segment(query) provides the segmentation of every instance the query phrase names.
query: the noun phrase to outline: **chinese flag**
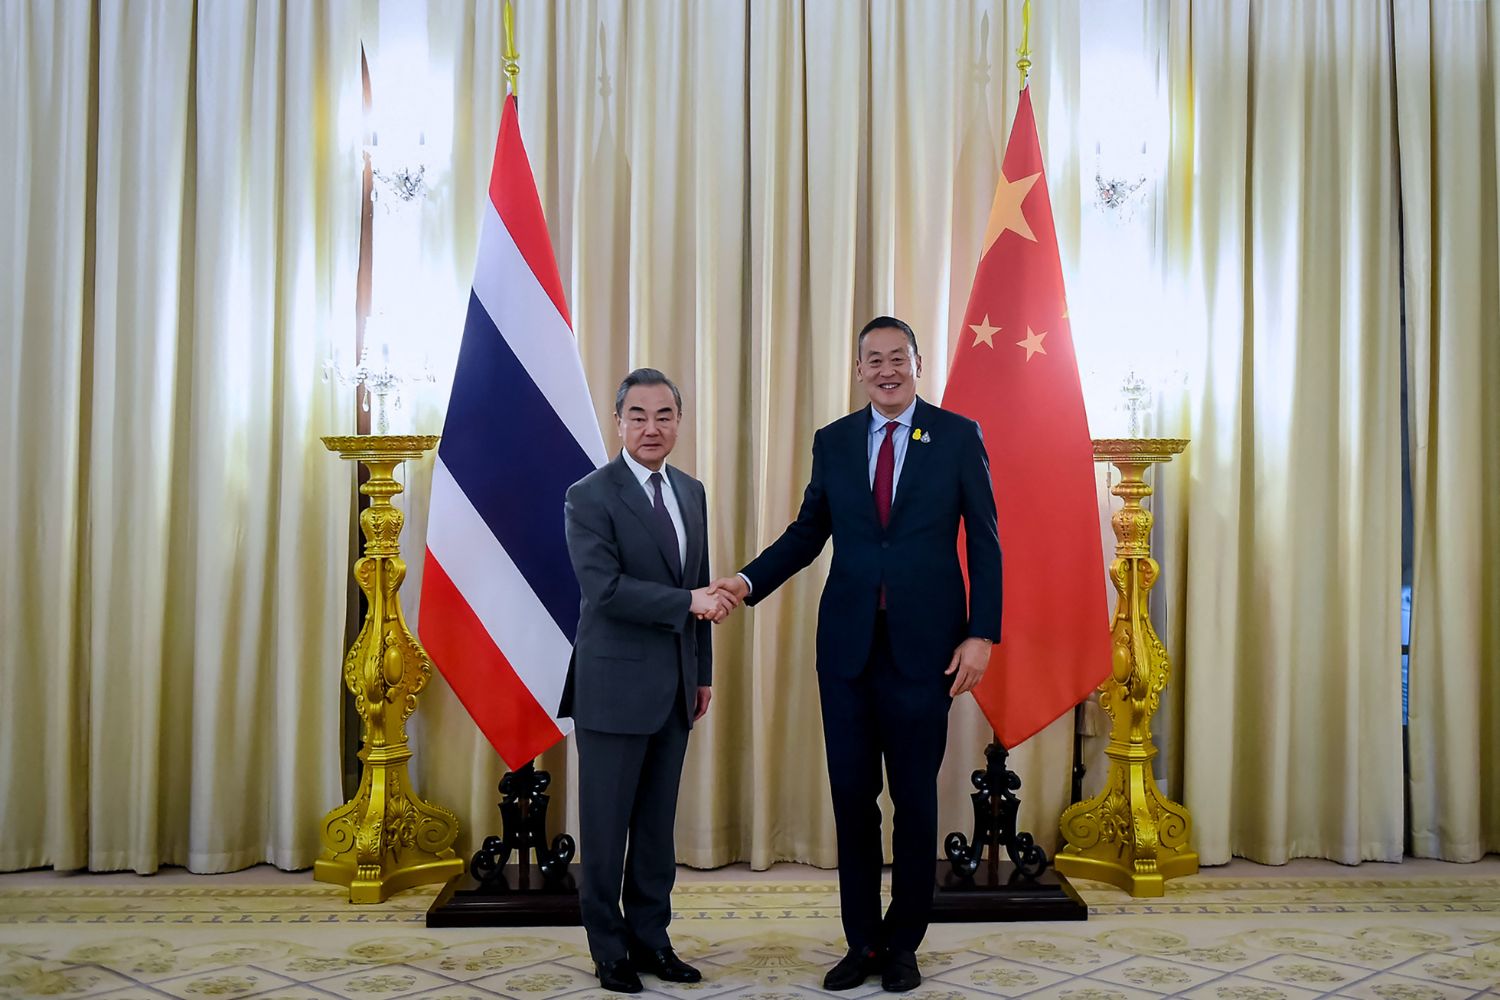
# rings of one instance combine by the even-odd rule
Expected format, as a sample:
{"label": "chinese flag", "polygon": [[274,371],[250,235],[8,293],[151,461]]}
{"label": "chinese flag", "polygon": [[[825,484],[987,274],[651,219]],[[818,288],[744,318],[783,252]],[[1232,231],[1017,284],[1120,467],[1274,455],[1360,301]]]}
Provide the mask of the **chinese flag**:
{"label": "chinese flag", "polygon": [[1006,152],[943,404],[980,422],[990,459],[1003,557],[1004,614],[1001,641],[994,647],[990,667],[974,693],[1002,745],[1012,749],[1083,700],[1110,672],[1110,643],[1092,450],[1067,312],[1061,264],[1029,90],[1023,88]]}

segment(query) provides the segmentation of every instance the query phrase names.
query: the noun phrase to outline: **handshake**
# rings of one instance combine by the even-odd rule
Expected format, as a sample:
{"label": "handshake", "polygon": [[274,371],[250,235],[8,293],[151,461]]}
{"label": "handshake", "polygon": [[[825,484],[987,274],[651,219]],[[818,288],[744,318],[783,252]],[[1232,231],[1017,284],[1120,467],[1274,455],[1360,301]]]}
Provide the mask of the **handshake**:
{"label": "handshake", "polygon": [[692,590],[691,611],[698,619],[720,623],[749,596],[750,588],[743,578],[737,575],[715,579],[709,586]]}

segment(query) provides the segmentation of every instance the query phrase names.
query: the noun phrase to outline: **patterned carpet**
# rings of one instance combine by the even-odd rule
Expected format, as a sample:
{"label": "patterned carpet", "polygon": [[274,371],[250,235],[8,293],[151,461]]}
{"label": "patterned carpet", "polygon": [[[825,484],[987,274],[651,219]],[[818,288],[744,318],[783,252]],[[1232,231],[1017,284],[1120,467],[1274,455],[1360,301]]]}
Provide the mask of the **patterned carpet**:
{"label": "patterned carpet", "polygon": [[[1214,1000],[1289,1000],[1325,996],[1388,1000],[1440,1000],[1500,995],[1500,864],[1440,866],[1441,876],[1392,877],[1409,866],[1376,866],[1383,874],[1339,876],[1330,864],[1319,877],[1291,877],[1249,865],[1250,877],[1205,875],[1173,882],[1165,899],[1135,901],[1104,885],[1077,883],[1091,909],[1088,922],[935,925],[920,958],[926,982],[912,997],[935,1000],[1001,996],[1074,1000],[1131,1000],[1169,995]],[[435,888],[412,890],[379,907],[352,907],[338,889],[313,883],[310,876],[271,872],[262,878],[23,875],[0,877],[0,997],[236,999],[241,997],[364,1000],[404,997],[456,1000],[491,997],[585,1000],[614,996],[597,989],[580,929],[430,930],[422,922]],[[843,952],[832,882],[741,871],[731,880],[685,873],[675,897],[674,940],[680,954],[705,970],[704,984],[666,988],[647,978],[648,996],[753,1000],[881,996],[877,983],[842,995],[820,991],[822,973]]]}

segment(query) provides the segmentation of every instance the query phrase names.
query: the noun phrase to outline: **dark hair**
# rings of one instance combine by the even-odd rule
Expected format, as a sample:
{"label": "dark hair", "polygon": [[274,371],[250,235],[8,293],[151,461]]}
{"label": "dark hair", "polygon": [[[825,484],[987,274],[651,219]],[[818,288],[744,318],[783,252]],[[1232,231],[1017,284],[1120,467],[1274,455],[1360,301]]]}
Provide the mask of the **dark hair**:
{"label": "dark hair", "polygon": [[670,388],[679,414],[682,412],[682,398],[678,388],[662,371],[652,368],[639,368],[629,373],[622,381],[617,391],[615,403],[615,414],[618,418],[622,415],[624,401],[628,392],[632,387],[642,385],[665,385]]}
{"label": "dark hair", "polygon": [[856,358],[862,357],[862,349],[864,340],[870,332],[877,329],[888,328],[897,329],[905,334],[913,356],[919,355],[919,350],[914,332],[906,322],[891,316],[877,316],[864,325],[858,334],[856,348]]}

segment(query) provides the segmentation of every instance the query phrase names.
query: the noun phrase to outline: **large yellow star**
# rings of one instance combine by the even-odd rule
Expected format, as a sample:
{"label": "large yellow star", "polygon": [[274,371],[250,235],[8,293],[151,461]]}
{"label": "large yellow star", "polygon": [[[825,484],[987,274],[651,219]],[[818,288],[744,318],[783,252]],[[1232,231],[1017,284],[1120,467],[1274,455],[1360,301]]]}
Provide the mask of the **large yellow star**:
{"label": "large yellow star", "polygon": [[975,334],[975,340],[971,346],[976,347],[982,343],[993,349],[992,337],[1003,328],[991,325],[986,313],[981,324],[971,324],[970,328]]}
{"label": "large yellow star", "polygon": [[1038,172],[1012,182],[1002,174],[998,184],[987,225],[984,243],[986,253],[996,240],[1007,229],[1034,243],[1036,239],[1022,209],[1022,204],[1042,173]]}
{"label": "large yellow star", "polygon": [[1031,360],[1033,354],[1039,353],[1045,355],[1046,351],[1042,344],[1043,339],[1047,334],[1046,330],[1036,334],[1028,325],[1026,339],[1016,342],[1016,346],[1020,346],[1026,349],[1026,361]]}

